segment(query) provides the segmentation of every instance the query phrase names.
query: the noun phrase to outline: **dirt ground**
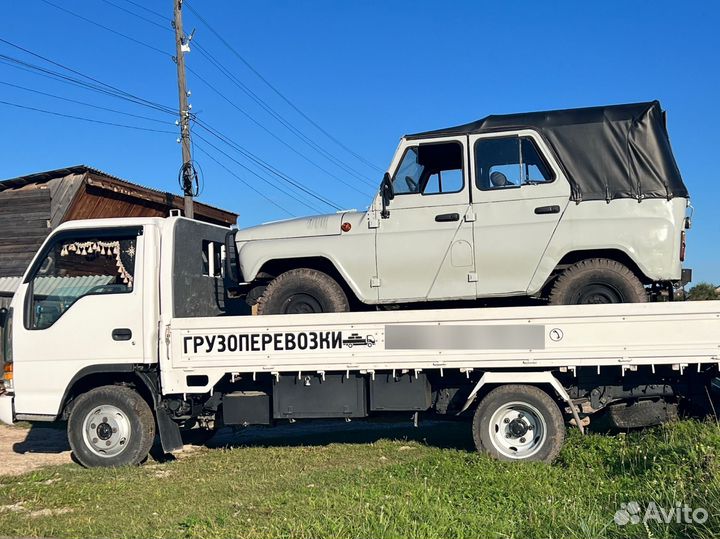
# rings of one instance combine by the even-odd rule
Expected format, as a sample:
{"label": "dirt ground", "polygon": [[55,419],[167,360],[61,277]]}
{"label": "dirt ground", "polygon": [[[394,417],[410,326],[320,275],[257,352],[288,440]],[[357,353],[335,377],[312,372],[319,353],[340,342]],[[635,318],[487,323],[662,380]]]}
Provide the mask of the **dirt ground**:
{"label": "dirt ground", "polygon": [[67,439],[65,430],[59,428],[39,427],[25,428],[0,425],[0,461],[2,465],[0,469],[0,475],[18,475],[51,465],[68,463],[72,461],[70,448]]}
{"label": "dirt ground", "polygon": [[[299,445],[347,441],[359,443],[366,443],[385,437],[422,440],[434,436],[444,437],[450,432],[458,431],[469,436],[469,430],[461,425],[447,425],[443,422],[425,421],[419,429],[413,428],[409,421],[400,423],[394,422],[383,423],[316,421],[308,423],[284,424],[273,427],[249,427],[237,432],[228,427],[219,431],[205,445],[211,448],[262,445]],[[10,476],[19,475],[52,465],[65,464],[73,461],[64,426],[36,425],[31,426],[12,426],[0,425],[0,476]],[[203,447],[191,436],[187,436],[183,451],[175,454],[173,458],[182,458]],[[161,454],[158,442],[151,455]]]}

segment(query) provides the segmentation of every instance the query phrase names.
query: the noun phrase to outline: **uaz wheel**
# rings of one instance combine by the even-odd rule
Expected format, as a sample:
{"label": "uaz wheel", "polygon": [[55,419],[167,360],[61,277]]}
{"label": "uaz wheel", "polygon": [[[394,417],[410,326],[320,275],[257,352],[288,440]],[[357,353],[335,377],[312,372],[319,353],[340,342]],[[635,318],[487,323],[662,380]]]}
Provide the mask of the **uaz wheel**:
{"label": "uaz wheel", "polygon": [[556,458],[563,444],[565,433],[565,426],[563,417],[557,404],[546,392],[534,386],[516,384],[500,386],[494,389],[483,398],[478,407],[473,418],[473,438],[478,451],[485,452],[501,460],[517,460],[550,462]]}
{"label": "uaz wheel", "polygon": [[130,388],[119,386],[104,386],[92,390],[80,396],[73,406],[68,423],[68,439],[74,455],[84,467],[110,467],[139,464],[147,457],[155,436],[155,421],[152,411],[143,398]]}
{"label": "uaz wheel", "polygon": [[623,303],[638,303],[647,301],[647,295],[642,283],[630,269],[617,261],[601,258],[581,260],[561,273],[555,282],[549,295],[549,303],[557,305]]}
{"label": "uaz wheel", "polygon": [[333,278],[322,272],[314,269],[300,268],[287,271],[271,281],[258,301],[258,314],[298,314],[336,312],[344,312],[349,310],[348,298],[340,286]]}

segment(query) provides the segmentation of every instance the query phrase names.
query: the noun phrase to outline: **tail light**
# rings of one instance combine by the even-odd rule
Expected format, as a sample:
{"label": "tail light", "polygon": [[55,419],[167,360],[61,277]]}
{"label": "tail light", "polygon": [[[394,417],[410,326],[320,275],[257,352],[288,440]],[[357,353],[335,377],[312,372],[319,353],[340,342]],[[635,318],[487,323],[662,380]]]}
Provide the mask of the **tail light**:
{"label": "tail light", "polygon": [[11,363],[5,363],[3,369],[3,380],[6,382],[11,382],[13,379],[13,363],[9,362]]}
{"label": "tail light", "polygon": [[2,349],[3,371],[3,380],[6,388],[11,387],[13,378],[13,350],[12,343],[13,321],[13,310],[12,308],[7,311],[4,326],[2,329],[2,341],[1,345]]}
{"label": "tail light", "polygon": [[683,229],[683,231],[681,231],[680,254],[680,260],[682,263],[685,259],[686,247],[686,233]]}

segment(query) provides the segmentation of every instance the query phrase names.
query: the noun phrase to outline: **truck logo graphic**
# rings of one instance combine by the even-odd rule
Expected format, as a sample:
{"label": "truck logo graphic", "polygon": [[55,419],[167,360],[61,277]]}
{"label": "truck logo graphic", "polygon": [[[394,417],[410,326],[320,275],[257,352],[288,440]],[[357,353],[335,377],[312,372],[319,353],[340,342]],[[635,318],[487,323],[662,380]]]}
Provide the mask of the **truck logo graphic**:
{"label": "truck logo graphic", "polygon": [[362,337],[359,333],[352,333],[351,335],[342,341],[343,345],[351,348],[355,346],[364,346],[369,348],[373,346],[376,341],[372,335],[367,335],[366,337]]}

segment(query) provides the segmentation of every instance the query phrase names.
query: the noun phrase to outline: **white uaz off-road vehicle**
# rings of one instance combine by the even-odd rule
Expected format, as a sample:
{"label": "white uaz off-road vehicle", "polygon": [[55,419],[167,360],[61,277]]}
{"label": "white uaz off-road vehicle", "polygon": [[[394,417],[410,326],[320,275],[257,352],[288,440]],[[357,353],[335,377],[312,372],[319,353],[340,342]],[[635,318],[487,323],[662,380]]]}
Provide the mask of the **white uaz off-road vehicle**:
{"label": "white uaz off-road vehicle", "polygon": [[689,270],[683,270],[688,193],[673,156],[660,103],[656,102],[488,117],[466,125],[403,137],[378,193],[366,212],[345,212],[272,223],[233,232],[226,243],[226,280],[236,294],[245,295],[261,314],[347,311],[369,305],[408,304],[516,296],[543,298],[554,304],[641,302],[683,280],[689,281]]}

